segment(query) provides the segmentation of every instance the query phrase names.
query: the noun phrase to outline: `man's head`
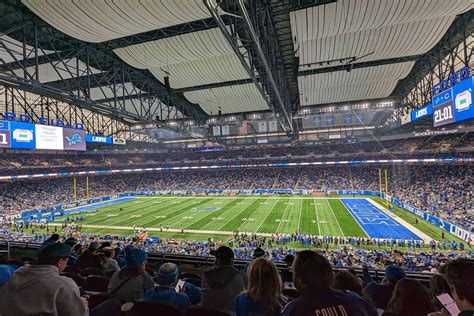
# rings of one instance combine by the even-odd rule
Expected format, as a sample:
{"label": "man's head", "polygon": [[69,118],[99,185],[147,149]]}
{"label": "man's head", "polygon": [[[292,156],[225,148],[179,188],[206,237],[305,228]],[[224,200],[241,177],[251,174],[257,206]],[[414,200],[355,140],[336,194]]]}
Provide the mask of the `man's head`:
{"label": "man's head", "polygon": [[58,241],[60,237],[59,234],[55,233],[51,235],[49,239],[50,240],[56,242]]}
{"label": "man's head", "polygon": [[160,268],[158,272],[157,281],[158,281],[158,285],[162,287],[174,287],[176,283],[178,280],[178,268],[176,264],[172,263],[164,263]]}
{"label": "man's head", "polygon": [[222,246],[215,252],[216,262],[214,262],[218,265],[233,265],[234,253],[232,249],[226,246]]}
{"label": "man's head", "polygon": [[443,269],[447,280],[452,292],[454,299],[461,310],[474,310],[474,260],[463,258],[450,261]]}
{"label": "man's head", "polygon": [[328,260],[322,255],[314,251],[309,250],[305,250],[298,253],[293,264],[293,280],[296,288],[300,290],[307,289],[305,288],[316,290],[332,288],[334,281],[334,272]]}
{"label": "man's head", "polygon": [[147,260],[147,256],[145,250],[141,248],[136,248],[132,246],[127,246],[125,249],[125,259],[127,268],[132,269],[143,269],[146,261]]}
{"label": "man's head", "polygon": [[38,255],[37,264],[42,265],[52,265],[57,266],[61,273],[67,265],[69,257],[71,253],[71,249],[69,245],[62,243],[54,243],[43,248]]}
{"label": "man's head", "polygon": [[284,261],[289,269],[290,268],[291,268],[295,259],[295,257],[293,255],[289,254],[285,256]]}
{"label": "man's head", "polygon": [[387,280],[391,283],[395,284],[400,280],[406,277],[404,270],[400,267],[395,265],[389,265],[385,267],[385,275]]}
{"label": "man's head", "polygon": [[76,238],[72,237],[70,237],[66,239],[65,243],[69,245],[71,248],[75,248],[74,247],[77,243],[77,242]]}
{"label": "man's head", "polygon": [[257,247],[254,251],[253,255],[254,259],[262,257],[265,255],[265,251],[260,247]]}

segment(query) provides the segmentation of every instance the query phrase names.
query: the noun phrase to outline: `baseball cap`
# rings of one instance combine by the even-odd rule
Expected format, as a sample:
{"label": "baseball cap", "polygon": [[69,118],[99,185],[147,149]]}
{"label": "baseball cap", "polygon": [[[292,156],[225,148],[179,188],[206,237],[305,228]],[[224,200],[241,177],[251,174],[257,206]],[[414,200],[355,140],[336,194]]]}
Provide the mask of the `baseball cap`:
{"label": "baseball cap", "polygon": [[71,254],[71,250],[70,246],[64,243],[55,243],[49,245],[45,247],[39,252],[37,262],[40,264],[48,262],[55,258],[62,258],[69,257]]}

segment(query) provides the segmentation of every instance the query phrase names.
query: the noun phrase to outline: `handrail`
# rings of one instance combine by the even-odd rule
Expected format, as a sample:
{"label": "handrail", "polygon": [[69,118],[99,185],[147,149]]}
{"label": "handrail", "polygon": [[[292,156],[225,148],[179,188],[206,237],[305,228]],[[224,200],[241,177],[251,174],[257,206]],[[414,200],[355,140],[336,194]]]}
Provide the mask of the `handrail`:
{"label": "handrail", "polygon": [[[148,255],[148,261],[160,263],[171,262],[178,264],[192,264],[202,266],[213,266],[215,259],[213,256],[199,256],[176,254],[157,253],[149,252]],[[2,252],[2,248],[8,248],[8,259],[10,259],[10,250],[12,247],[26,249],[38,249],[42,245],[39,243],[9,240],[0,240],[0,252]],[[430,278],[434,275],[433,273],[411,272],[406,272],[407,277],[418,280],[422,282],[428,282]],[[369,269],[369,273],[374,280],[380,280],[385,277],[385,271],[378,269]],[[244,268],[252,260],[240,259],[234,259],[234,266],[239,269]],[[358,275],[362,276],[363,272],[361,268],[343,267],[335,267],[334,271],[343,271],[349,269],[355,270]],[[278,270],[282,271],[288,269],[285,263],[281,261],[275,261]]]}

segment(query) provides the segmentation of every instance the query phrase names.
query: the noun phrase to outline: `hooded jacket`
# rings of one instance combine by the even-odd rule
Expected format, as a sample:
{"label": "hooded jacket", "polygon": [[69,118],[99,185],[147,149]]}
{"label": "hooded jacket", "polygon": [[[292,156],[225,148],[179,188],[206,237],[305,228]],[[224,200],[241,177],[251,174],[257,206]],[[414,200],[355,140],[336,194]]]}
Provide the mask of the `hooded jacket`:
{"label": "hooded jacket", "polygon": [[229,312],[235,312],[235,302],[236,298],[244,289],[244,281],[238,271],[229,265],[220,265],[204,273],[202,283],[202,296],[200,305],[217,310]]}
{"label": "hooded jacket", "polygon": [[70,278],[59,275],[59,271],[57,267],[52,265],[25,265],[17,270],[12,276],[10,280],[0,288],[0,315],[5,316],[18,316],[35,314],[50,315],[84,316],[89,314],[88,308],[84,304],[80,295],[80,290],[74,281]]}

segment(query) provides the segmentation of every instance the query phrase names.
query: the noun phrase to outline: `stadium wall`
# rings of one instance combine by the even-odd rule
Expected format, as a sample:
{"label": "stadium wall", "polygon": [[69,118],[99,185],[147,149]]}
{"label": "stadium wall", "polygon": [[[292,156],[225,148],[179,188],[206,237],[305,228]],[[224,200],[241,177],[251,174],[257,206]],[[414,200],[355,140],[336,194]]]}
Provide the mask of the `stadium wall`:
{"label": "stadium wall", "polygon": [[[74,210],[74,208],[86,205],[108,201],[127,197],[153,195],[179,195],[194,194],[233,195],[237,194],[246,195],[267,195],[280,194],[303,195],[313,194],[313,190],[221,190],[213,189],[211,190],[177,190],[155,191],[145,191],[124,193],[110,196],[106,196],[64,205],[60,204],[50,208],[33,210],[14,215],[7,216],[7,219],[20,220],[33,218],[42,220],[51,221],[57,216],[72,214],[77,214],[87,212],[87,209],[78,210]],[[418,217],[466,241],[469,239],[474,240],[474,234],[462,228],[397,199],[382,192],[382,198],[389,200],[393,204],[406,210]],[[365,190],[329,190],[324,193],[328,195],[355,196],[368,196],[379,197],[381,192]]]}

